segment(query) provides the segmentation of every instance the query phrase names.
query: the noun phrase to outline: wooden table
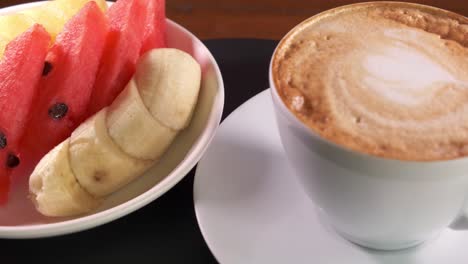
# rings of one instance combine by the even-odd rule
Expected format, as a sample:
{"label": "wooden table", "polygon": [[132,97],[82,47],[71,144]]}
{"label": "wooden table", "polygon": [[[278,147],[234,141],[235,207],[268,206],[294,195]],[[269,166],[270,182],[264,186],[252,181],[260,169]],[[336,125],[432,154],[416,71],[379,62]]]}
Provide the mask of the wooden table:
{"label": "wooden table", "polygon": [[[186,27],[202,39],[223,38],[252,38],[279,39],[290,29],[295,25],[308,17],[324,10],[338,6],[363,1],[349,0],[294,0],[290,1],[284,0],[166,0],[167,4],[167,16]],[[468,0],[416,0],[415,2],[436,6],[460,13],[464,15],[468,16]],[[0,0],[0,7],[27,2],[32,2],[27,0]]]}

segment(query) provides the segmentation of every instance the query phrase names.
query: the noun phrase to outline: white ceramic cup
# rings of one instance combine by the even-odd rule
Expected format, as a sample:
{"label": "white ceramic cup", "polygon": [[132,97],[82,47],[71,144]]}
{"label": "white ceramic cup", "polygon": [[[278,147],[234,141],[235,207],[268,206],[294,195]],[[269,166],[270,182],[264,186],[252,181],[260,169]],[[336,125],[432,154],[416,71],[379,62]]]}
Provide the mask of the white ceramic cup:
{"label": "white ceramic cup", "polygon": [[281,140],[289,162],[305,191],[319,208],[326,221],[330,223],[338,233],[349,240],[363,246],[376,249],[389,250],[401,249],[417,245],[435,236],[465,214],[465,203],[468,192],[468,157],[448,161],[420,162],[403,161],[380,158],[352,151],[323,138],[302,123],[286,106],[280,97],[275,86],[271,66],[269,77],[273,103]]}

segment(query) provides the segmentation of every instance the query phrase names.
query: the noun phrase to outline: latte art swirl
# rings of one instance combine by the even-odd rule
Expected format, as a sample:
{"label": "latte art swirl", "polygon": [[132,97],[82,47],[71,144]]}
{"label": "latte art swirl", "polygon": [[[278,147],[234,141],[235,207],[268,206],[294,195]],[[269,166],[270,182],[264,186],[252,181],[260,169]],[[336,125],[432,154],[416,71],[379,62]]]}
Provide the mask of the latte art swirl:
{"label": "latte art swirl", "polygon": [[[376,6],[364,6],[342,12],[338,15],[311,20],[286,38],[275,55],[272,71],[278,91],[288,107],[306,124],[327,139],[350,148],[373,155],[405,160],[430,160],[449,159],[468,155],[468,19],[453,14],[399,4],[376,4]],[[414,17],[423,19],[414,26]],[[446,29],[443,35],[438,25]]]}

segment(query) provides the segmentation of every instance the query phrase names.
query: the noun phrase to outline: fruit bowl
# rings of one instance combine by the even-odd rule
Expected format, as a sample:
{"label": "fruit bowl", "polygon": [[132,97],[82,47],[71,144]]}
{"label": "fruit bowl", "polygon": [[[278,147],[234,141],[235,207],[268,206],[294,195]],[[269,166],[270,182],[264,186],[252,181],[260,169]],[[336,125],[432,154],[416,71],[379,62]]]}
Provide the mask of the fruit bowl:
{"label": "fruit bowl", "polygon": [[[157,164],[137,180],[107,198],[99,208],[90,214],[71,218],[53,218],[45,217],[37,212],[28,197],[27,175],[22,179],[14,179],[9,202],[6,206],[0,207],[0,238],[33,238],[54,236],[72,233],[92,228],[112,221],[128,214],[152,202],[177,184],[197,163],[207,148],[219,125],[224,104],[224,89],[222,77],[218,66],[213,56],[200,40],[184,28],[171,20],[167,19],[167,41],[168,47],[180,49],[190,54],[200,63],[202,70],[202,82],[198,102],[190,126],[180,133],[169,149]],[[0,15],[31,7],[38,3],[29,3],[0,9]]]}

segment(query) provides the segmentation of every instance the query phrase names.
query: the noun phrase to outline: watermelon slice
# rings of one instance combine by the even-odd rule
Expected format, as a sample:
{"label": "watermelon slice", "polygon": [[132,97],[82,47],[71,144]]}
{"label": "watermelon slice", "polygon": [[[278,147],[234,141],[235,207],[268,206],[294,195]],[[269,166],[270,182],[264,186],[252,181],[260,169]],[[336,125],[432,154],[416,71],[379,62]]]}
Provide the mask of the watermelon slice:
{"label": "watermelon slice", "polygon": [[149,0],[147,4],[147,11],[146,26],[143,39],[142,48],[140,53],[142,54],[152,49],[157,48],[161,48],[166,47],[166,31],[165,0]]}
{"label": "watermelon slice", "polygon": [[90,107],[90,114],[93,114],[110,104],[123,89],[131,78],[135,70],[135,66],[140,54],[144,34],[146,19],[146,9],[145,4],[154,0],[143,1],[139,0],[119,0],[109,8],[107,14],[110,25],[110,29],[106,44],[105,52],[104,52],[94,87]]}
{"label": "watermelon slice", "polygon": [[[0,205],[5,205],[8,200],[8,196],[10,187],[10,183],[9,174],[6,168],[2,168],[1,170],[0,168]],[[6,154],[4,153],[2,153],[1,158],[1,160],[5,160],[6,156]]]}
{"label": "watermelon slice", "polygon": [[104,45],[108,29],[107,19],[95,2],[89,2],[73,17],[66,24],[63,31],[58,35],[55,43],[47,55],[44,70],[44,75],[40,82],[40,94],[34,108],[34,115],[28,125],[28,131],[24,137],[23,152],[28,155],[27,159],[32,159],[34,164],[51,149],[70,135],[73,130],[87,117],[87,110],[100,60],[104,49]]}
{"label": "watermelon slice", "polygon": [[12,167],[16,167],[21,157],[18,150],[19,143],[25,131],[31,108],[38,91],[38,85],[44,66],[44,62],[49,44],[50,36],[41,25],[35,25],[20,35],[7,45],[3,58],[0,62],[0,157],[0,203],[5,202],[8,193],[9,181],[9,177]]}

